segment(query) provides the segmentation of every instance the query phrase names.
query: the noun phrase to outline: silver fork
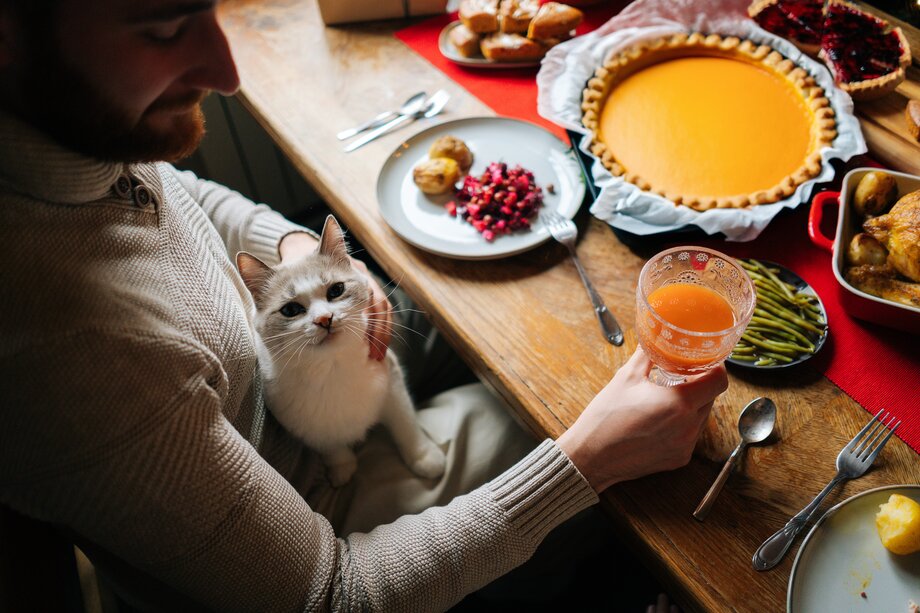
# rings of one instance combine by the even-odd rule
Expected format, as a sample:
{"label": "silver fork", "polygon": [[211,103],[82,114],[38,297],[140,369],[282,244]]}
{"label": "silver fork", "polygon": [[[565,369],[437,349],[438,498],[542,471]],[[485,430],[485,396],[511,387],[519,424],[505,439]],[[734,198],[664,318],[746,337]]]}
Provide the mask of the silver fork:
{"label": "silver fork", "polygon": [[601,298],[594,289],[577,255],[575,248],[575,241],[577,237],[577,229],[574,222],[553,211],[544,210],[540,213],[545,225],[554,239],[566,246],[592,302],[603,334],[607,341],[617,346],[622,345],[623,341],[623,334],[613,314],[609,311]]}
{"label": "silver fork", "polygon": [[796,537],[815,515],[823,499],[842,481],[861,477],[872,464],[901,422],[882,409],[839,453],[836,460],[837,474],[818,495],[780,530],[766,540],[755,553],[752,560],[754,569],[762,571],[772,568],[780,562]]}

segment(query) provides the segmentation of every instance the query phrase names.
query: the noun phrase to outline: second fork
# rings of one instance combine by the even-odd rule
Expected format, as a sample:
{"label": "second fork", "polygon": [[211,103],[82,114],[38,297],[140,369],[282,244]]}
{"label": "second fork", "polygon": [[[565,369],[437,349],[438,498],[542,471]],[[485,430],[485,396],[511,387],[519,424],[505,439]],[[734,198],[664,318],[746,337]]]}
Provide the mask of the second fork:
{"label": "second fork", "polygon": [[841,450],[837,457],[836,463],[837,473],[827,486],[804,508],[797,514],[780,530],[766,540],[754,554],[752,562],[754,569],[761,571],[771,569],[782,560],[795,538],[814,516],[824,498],[842,481],[862,476],[872,464],[901,422],[883,409]]}
{"label": "second fork", "polygon": [[545,211],[541,215],[548,230],[554,239],[566,246],[592,302],[596,314],[604,336],[609,343],[618,346],[622,345],[624,339],[622,331],[616,320],[592,285],[577,255],[575,248],[575,240],[577,236],[577,229],[573,221],[553,211]]}

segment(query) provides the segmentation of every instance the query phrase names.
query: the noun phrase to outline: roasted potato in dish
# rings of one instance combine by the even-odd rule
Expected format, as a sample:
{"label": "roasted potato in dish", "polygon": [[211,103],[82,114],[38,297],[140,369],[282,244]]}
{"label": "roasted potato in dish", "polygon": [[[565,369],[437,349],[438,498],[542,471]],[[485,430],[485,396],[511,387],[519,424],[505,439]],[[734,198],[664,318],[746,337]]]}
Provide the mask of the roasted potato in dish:
{"label": "roasted potato in dish", "polygon": [[864,175],[857,185],[853,195],[853,209],[860,217],[874,217],[885,213],[898,198],[898,189],[894,177],[882,172],[873,171]]}
{"label": "roasted potato in dish", "polygon": [[856,266],[865,265],[872,265],[883,266],[887,263],[888,253],[884,246],[871,236],[865,233],[859,233],[854,235],[850,243],[847,254],[847,258],[849,263]]}

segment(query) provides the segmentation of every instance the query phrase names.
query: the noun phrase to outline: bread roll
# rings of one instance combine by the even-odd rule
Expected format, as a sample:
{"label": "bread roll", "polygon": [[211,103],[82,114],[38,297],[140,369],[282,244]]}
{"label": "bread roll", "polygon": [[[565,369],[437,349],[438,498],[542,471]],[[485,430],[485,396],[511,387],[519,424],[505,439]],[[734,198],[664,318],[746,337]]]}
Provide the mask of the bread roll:
{"label": "bread roll", "polygon": [[560,38],[566,35],[580,24],[583,18],[583,12],[573,7],[555,2],[549,2],[542,5],[531,22],[527,34],[528,38],[537,39],[547,39]]}
{"label": "bread roll", "polygon": [[483,38],[481,42],[481,51],[486,58],[495,61],[531,61],[541,59],[545,53],[545,47],[540,43],[518,34],[496,33]]}
{"label": "bread roll", "polygon": [[480,35],[473,32],[465,25],[461,23],[450,30],[448,37],[451,43],[463,57],[474,57],[480,55]]}
{"label": "bread roll", "polygon": [[472,32],[481,34],[486,33],[496,32],[499,26],[498,17],[498,6],[499,0],[461,0],[459,11],[459,18],[464,25]]}
{"label": "bread roll", "polygon": [[538,0],[501,0],[500,11],[500,31],[507,33],[517,33],[522,34],[526,33],[531,21],[536,14],[539,8],[539,4]]}

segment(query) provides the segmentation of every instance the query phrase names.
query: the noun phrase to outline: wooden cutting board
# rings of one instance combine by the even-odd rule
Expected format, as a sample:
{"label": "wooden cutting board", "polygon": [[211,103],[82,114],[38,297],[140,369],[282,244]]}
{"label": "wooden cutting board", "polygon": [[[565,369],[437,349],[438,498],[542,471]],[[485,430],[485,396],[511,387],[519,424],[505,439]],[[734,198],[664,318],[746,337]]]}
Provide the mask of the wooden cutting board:
{"label": "wooden cutting board", "polygon": [[887,167],[909,173],[920,175],[920,144],[909,134],[905,117],[905,109],[909,99],[920,100],[920,29],[887,14],[862,2],[856,2],[860,7],[868,12],[873,13],[895,25],[901,27],[911,47],[914,63],[908,68],[906,78],[896,91],[876,100],[856,102],[855,107],[857,115],[860,119],[870,153],[874,158]]}

